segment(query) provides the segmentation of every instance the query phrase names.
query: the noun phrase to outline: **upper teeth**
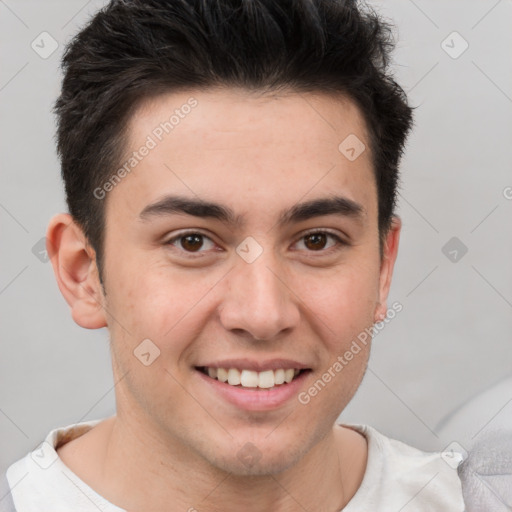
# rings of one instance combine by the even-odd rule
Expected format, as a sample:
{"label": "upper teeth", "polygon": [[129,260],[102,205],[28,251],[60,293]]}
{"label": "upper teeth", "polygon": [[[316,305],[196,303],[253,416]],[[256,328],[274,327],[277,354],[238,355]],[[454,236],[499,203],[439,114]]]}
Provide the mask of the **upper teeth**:
{"label": "upper teeth", "polygon": [[234,386],[241,385],[244,387],[272,388],[273,386],[291,382],[296,375],[301,371],[297,369],[287,369],[267,370],[260,372],[245,369],[241,370],[233,368],[226,369],[222,368],[215,368],[207,367],[207,372],[210,377]]}

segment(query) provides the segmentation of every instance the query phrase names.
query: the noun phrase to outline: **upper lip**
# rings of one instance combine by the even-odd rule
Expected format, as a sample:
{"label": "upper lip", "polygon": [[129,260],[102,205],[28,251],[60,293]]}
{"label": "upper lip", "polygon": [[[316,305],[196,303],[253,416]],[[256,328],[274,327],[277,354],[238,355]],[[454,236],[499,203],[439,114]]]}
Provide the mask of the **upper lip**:
{"label": "upper lip", "polygon": [[221,368],[228,369],[233,368],[243,370],[243,369],[261,372],[266,370],[289,369],[309,369],[310,366],[291,359],[270,359],[262,361],[258,361],[242,358],[238,359],[229,359],[198,365],[198,367]]}

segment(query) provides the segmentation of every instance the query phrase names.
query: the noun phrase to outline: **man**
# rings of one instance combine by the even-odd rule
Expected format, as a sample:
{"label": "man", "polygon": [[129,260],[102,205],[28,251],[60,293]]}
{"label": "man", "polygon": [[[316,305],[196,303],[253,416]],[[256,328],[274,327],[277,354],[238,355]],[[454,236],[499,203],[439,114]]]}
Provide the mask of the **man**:
{"label": "man", "polygon": [[436,453],[426,453],[383,435],[368,425],[338,425],[335,421],[357,391],[367,367],[373,324],[389,318],[387,299],[398,249],[401,222],[394,212],[399,161],[413,117],[403,92],[387,72],[392,31],[376,14],[349,1],[133,1],[112,1],[82,29],[65,51],[62,92],[57,102],[58,146],[70,214],[57,214],[48,225],[47,245],[58,284],[76,323],[87,329],[109,327],[117,412],[112,417],[53,430],[39,449],[9,467],[7,477],[13,504],[21,512],[40,510],[248,511],[462,511],[464,507],[458,472]]}

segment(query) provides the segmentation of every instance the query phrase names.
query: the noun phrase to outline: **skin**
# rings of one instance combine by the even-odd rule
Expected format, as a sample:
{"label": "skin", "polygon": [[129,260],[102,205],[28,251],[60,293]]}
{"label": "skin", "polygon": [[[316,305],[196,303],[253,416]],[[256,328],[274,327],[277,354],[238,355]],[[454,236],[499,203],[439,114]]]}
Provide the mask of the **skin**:
{"label": "skin", "polygon": [[[402,224],[396,216],[385,240],[382,260],[379,253],[377,194],[365,124],[357,107],[345,98],[309,93],[258,94],[232,89],[170,93],[145,102],[131,118],[129,153],[140,147],[155,127],[193,96],[199,103],[106,197],[104,291],[99,281],[94,252],[69,214],[55,215],[47,229],[48,247],[59,286],[77,324],[90,329],[109,327],[117,408],[117,414],[57,450],[61,458],[78,476],[109,501],[127,510],[172,510],[274,512],[305,510],[336,512],[345,506],[360,486],[367,463],[366,438],[348,427],[334,424],[359,387],[368,363],[370,342],[305,406],[295,398],[272,411],[245,411],[227,402],[199,377],[194,366],[228,358],[270,359],[286,358],[304,362],[311,370],[299,391],[307,390],[349,347],[358,334],[384,317]],[[141,222],[139,212],[168,193],[215,201],[246,217],[243,227],[226,226],[218,220],[184,215],[167,215]],[[335,193],[361,204],[364,212],[359,220],[345,215],[326,215],[279,227],[278,212],[299,202],[331,196]],[[132,352],[147,337],[161,350],[151,366],[144,366]],[[351,162],[337,148],[353,132],[368,148]],[[250,235],[264,250],[254,262],[246,263],[235,250]],[[328,235],[318,249],[303,233],[310,229],[332,231],[349,243],[341,246]],[[205,234],[197,253],[181,239],[165,244],[186,228]],[[236,455],[250,441],[260,457],[249,467]]]}

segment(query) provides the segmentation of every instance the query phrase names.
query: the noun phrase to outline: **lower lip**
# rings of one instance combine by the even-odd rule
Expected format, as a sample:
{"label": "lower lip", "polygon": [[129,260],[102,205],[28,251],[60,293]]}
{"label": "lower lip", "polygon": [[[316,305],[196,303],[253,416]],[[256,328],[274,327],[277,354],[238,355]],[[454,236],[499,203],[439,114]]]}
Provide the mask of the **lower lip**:
{"label": "lower lip", "polygon": [[199,376],[214,392],[218,394],[225,400],[241,409],[252,411],[264,411],[273,410],[282,406],[293,398],[297,396],[306,378],[310,371],[305,371],[300,374],[289,383],[280,385],[269,389],[236,387],[212,378],[200,371],[196,370]]}

